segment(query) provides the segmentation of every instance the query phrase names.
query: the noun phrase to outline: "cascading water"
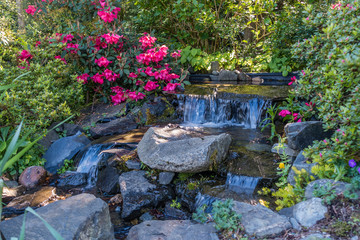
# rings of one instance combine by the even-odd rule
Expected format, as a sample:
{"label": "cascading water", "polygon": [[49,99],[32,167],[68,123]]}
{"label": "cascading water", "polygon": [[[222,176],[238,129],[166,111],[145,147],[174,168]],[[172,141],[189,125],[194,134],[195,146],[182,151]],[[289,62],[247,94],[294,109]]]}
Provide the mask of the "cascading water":
{"label": "cascading water", "polygon": [[259,126],[264,116],[265,109],[270,106],[271,102],[270,100],[258,97],[245,95],[236,95],[229,99],[220,97],[216,94],[203,96],[197,95],[178,95],[179,105],[180,109],[182,109],[184,117],[184,122],[189,124],[200,124],[206,126],[213,126],[218,127],[222,125],[233,125],[253,129]]}
{"label": "cascading water", "polygon": [[77,168],[77,172],[86,173],[88,174],[88,184],[86,188],[90,188],[96,185],[97,175],[98,170],[97,166],[102,157],[102,151],[109,149],[113,147],[113,145],[105,144],[98,144],[91,146],[82,157]]}
{"label": "cascading water", "polygon": [[226,187],[230,190],[235,192],[238,193],[252,194],[254,191],[260,179],[262,178],[258,177],[253,177],[234,175],[228,172],[226,182]]}

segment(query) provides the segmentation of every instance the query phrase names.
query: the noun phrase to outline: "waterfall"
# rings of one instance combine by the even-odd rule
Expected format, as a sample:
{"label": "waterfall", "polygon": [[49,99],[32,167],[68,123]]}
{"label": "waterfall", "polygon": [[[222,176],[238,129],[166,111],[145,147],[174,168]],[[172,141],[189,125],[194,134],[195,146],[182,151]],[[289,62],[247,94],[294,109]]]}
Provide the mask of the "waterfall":
{"label": "waterfall", "polygon": [[88,174],[88,184],[86,188],[90,188],[94,186],[95,186],[97,178],[98,169],[97,166],[102,157],[102,151],[105,150],[109,149],[113,147],[113,145],[105,144],[97,144],[90,147],[89,148],[84,154],[81,159],[77,168],[77,172],[86,173]]}
{"label": "waterfall", "polygon": [[253,177],[234,175],[228,172],[226,182],[226,186],[228,189],[237,193],[241,193],[252,194],[254,191],[260,179],[262,178],[258,177]]}
{"label": "waterfall", "polygon": [[198,124],[217,127],[223,125],[235,125],[253,129],[259,126],[263,118],[265,112],[264,110],[270,106],[271,102],[270,100],[248,95],[236,95],[229,99],[219,97],[215,94],[206,96],[194,95],[178,95],[179,102],[179,106],[183,113],[185,123]]}

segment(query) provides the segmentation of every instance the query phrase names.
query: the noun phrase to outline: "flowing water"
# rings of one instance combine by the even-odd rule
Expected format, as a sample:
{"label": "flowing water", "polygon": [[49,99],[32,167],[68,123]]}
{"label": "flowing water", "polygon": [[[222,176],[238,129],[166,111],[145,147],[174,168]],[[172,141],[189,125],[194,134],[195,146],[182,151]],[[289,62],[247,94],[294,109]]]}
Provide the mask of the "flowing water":
{"label": "flowing water", "polygon": [[109,149],[113,147],[113,144],[96,144],[89,147],[89,148],[84,154],[81,159],[77,168],[77,172],[86,173],[88,174],[88,183],[86,187],[86,188],[90,188],[96,185],[97,176],[98,170],[97,166],[103,155],[102,151]]}

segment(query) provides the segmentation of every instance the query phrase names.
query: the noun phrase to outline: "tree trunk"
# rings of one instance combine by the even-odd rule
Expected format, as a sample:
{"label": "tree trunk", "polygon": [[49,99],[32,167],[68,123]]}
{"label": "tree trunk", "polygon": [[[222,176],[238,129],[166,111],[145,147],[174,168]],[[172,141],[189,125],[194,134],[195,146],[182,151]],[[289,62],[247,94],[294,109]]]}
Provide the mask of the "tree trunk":
{"label": "tree trunk", "polygon": [[23,7],[22,0],[16,0],[17,9],[18,21],[18,26],[20,31],[24,31],[25,29],[24,15],[23,12],[24,12]]}

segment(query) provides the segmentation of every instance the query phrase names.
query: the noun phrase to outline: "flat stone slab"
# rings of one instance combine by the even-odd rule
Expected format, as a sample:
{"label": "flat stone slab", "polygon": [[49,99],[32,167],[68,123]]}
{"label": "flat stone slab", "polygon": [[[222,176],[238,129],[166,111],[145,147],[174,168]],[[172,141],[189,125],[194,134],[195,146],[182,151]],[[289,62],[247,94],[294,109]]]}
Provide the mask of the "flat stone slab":
{"label": "flat stone slab", "polygon": [[127,238],[127,240],[217,240],[219,239],[216,233],[217,231],[213,224],[195,224],[188,220],[168,220],[164,221],[156,220],[152,220],[150,221],[146,221],[142,223],[131,228]]}
{"label": "flat stone slab", "polygon": [[[104,201],[90,194],[86,193],[74,196],[67,199],[55,202],[35,210],[43,218],[66,240],[71,240],[75,239],[80,240],[96,239],[109,240],[114,239],[114,233],[110,218],[108,206]],[[51,234],[40,219],[29,212],[26,217],[26,229],[25,234],[27,240],[47,240],[54,239]],[[21,228],[23,221],[23,215],[4,221],[0,223],[0,229],[6,239],[10,239],[12,237],[19,237]]]}
{"label": "flat stone slab", "polygon": [[233,210],[242,215],[241,220],[247,234],[251,235],[255,235],[258,237],[264,237],[278,234],[292,227],[292,226],[287,217],[280,215],[265,207],[259,204],[254,206],[243,202],[234,201]]}
{"label": "flat stone slab", "polygon": [[170,172],[189,172],[193,173],[211,170],[211,169],[216,167],[226,157],[231,141],[230,135],[224,133],[219,135],[203,136],[202,134],[191,131],[178,128],[157,128],[151,127],[145,134],[138,146],[138,155],[141,161],[152,168]]}

